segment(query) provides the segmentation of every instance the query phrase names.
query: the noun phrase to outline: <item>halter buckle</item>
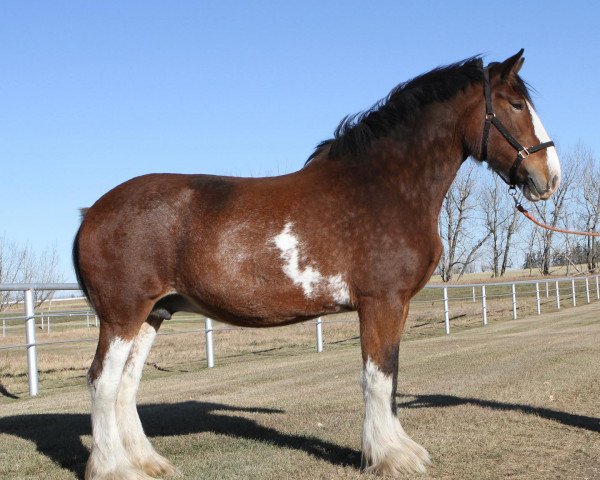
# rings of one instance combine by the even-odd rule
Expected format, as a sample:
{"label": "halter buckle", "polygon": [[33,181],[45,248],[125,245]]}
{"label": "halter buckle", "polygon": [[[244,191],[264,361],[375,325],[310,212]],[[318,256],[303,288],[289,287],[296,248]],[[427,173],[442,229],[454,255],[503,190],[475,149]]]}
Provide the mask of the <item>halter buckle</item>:
{"label": "halter buckle", "polygon": [[518,200],[517,197],[517,189],[515,185],[510,185],[508,191],[509,194],[512,198],[515,204],[515,207],[518,208],[522,205],[521,204]]}
{"label": "halter buckle", "polygon": [[486,120],[490,120],[494,118],[497,115],[493,112],[489,113],[486,113],[485,118]]}
{"label": "halter buckle", "polygon": [[523,159],[527,158],[530,154],[529,150],[526,148],[521,149],[523,150],[518,151],[518,156],[522,159]]}

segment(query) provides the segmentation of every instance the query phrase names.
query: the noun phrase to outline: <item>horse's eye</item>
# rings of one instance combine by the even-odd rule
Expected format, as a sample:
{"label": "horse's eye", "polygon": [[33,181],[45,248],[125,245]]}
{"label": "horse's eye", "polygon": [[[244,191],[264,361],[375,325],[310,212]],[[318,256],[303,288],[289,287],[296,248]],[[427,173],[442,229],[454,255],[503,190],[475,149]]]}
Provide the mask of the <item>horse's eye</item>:
{"label": "horse's eye", "polygon": [[511,102],[511,106],[515,109],[519,111],[523,110],[524,106],[523,103],[519,102]]}

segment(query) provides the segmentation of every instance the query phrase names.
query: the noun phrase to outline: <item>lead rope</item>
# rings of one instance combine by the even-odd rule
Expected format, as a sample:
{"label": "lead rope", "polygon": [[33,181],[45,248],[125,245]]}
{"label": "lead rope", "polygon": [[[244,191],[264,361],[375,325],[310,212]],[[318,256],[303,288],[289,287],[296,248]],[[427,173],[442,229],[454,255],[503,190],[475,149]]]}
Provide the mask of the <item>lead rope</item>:
{"label": "lead rope", "polygon": [[543,223],[534,218],[531,213],[523,207],[516,197],[516,188],[512,186],[509,189],[509,194],[513,199],[516,209],[520,212],[527,218],[535,224],[545,229],[561,233],[579,235],[595,237],[600,237],[600,232],[593,232],[575,231],[567,230],[551,226]]}

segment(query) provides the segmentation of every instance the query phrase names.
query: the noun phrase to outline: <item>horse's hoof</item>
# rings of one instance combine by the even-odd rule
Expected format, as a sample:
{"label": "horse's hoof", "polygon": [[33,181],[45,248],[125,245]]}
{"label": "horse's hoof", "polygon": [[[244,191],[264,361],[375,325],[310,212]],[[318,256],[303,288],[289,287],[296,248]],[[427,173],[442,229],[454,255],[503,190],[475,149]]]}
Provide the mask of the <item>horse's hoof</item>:
{"label": "horse's hoof", "polygon": [[405,436],[393,444],[389,444],[378,451],[367,454],[363,453],[362,463],[362,467],[365,472],[381,475],[397,476],[401,474],[422,474],[426,472],[426,466],[431,464],[429,453],[421,446],[407,436]]}
{"label": "horse's hoof", "polygon": [[86,465],[85,480],[154,480],[154,477],[148,475],[141,470],[130,464],[123,465],[119,465],[113,468],[104,468],[91,456]]}
{"label": "horse's hoof", "polygon": [[171,476],[177,476],[181,474],[176,467],[167,459],[163,457],[157,453],[151,457],[144,459],[141,465],[141,468],[145,473],[154,477]]}

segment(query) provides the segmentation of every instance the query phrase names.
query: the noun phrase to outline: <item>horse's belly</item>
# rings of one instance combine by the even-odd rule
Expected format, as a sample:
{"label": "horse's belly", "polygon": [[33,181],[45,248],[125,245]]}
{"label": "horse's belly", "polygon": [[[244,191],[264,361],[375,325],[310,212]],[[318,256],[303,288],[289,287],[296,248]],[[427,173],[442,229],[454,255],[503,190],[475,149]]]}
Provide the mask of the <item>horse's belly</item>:
{"label": "horse's belly", "polygon": [[349,302],[342,298],[340,291],[333,295],[328,286],[313,285],[314,289],[308,293],[300,285],[296,285],[281,275],[271,275],[255,270],[251,273],[245,271],[242,265],[236,276],[230,276],[229,272],[214,276],[209,275],[198,282],[197,286],[186,293],[198,306],[201,312],[226,322],[238,325],[263,327],[292,323],[321,315],[350,309]]}

